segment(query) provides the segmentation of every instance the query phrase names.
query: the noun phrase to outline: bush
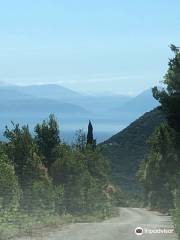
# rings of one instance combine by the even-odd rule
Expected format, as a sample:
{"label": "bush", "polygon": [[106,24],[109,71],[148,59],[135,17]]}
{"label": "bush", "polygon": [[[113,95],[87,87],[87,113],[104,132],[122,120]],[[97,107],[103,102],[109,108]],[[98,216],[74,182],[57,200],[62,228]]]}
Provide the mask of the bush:
{"label": "bush", "polygon": [[179,185],[177,190],[176,188],[174,199],[174,204],[176,208],[172,211],[173,221],[175,225],[176,230],[179,236],[180,239],[180,187]]}
{"label": "bush", "polygon": [[17,209],[19,205],[20,194],[21,192],[19,187],[17,178],[15,174],[14,167],[10,164],[6,162],[7,160],[6,156],[4,155],[3,157],[1,154],[0,163],[0,210],[3,211],[10,210],[12,211],[17,210]]}
{"label": "bush", "polygon": [[177,233],[180,239],[180,209],[176,209],[172,211],[172,217],[175,227]]}
{"label": "bush", "polygon": [[65,210],[71,214],[81,215],[84,214],[89,214],[96,211],[105,212],[111,206],[111,202],[108,198],[103,188],[105,184],[106,185],[108,177],[107,176],[108,169],[108,165],[106,161],[101,155],[99,151],[93,151],[89,149],[83,150],[82,152],[77,149],[70,149],[63,145],[57,150],[56,155],[57,160],[55,161],[50,170],[51,175],[56,186],[63,185],[64,187],[63,203]]}
{"label": "bush", "polygon": [[64,186],[62,185],[58,185],[60,186],[55,186],[54,188],[55,200],[54,198],[55,202],[55,212],[60,215],[63,215],[65,213],[66,209],[64,205],[65,200],[64,197]]}
{"label": "bush", "polygon": [[33,181],[30,185],[25,188],[23,192],[23,196],[21,200],[21,205],[24,210],[30,213],[41,211],[51,211],[51,212],[55,210],[55,195],[54,191],[53,186],[50,181],[49,183],[38,180],[37,181]]}

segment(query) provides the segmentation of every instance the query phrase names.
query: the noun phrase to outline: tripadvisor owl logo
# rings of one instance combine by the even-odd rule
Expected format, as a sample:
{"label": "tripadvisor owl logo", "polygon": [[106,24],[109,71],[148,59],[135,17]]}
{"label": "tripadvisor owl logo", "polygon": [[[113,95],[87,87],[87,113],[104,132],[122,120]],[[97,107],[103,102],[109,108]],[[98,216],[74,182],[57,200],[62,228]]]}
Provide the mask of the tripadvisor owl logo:
{"label": "tripadvisor owl logo", "polygon": [[139,236],[143,235],[143,228],[139,227],[138,226],[135,230],[135,234]]}

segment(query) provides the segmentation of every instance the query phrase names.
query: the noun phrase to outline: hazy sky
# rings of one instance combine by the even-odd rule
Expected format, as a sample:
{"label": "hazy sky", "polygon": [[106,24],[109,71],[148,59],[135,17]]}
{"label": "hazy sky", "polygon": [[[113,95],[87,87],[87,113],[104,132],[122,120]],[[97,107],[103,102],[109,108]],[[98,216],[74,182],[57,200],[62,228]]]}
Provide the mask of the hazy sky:
{"label": "hazy sky", "polygon": [[37,83],[57,83],[74,89],[80,91],[95,92],[93,93],[101,92],[136,93],[141,91],[156,84],[161,80],[167,68],[167,64],[168,60],[172,55],[168,47],[169,43],[180,44],[180,17],[179,13],[180,5],[180,0],[153,0],[149,1],[139,0],[63,0],[0,0],[0,81],[12,83],[28,84]]}

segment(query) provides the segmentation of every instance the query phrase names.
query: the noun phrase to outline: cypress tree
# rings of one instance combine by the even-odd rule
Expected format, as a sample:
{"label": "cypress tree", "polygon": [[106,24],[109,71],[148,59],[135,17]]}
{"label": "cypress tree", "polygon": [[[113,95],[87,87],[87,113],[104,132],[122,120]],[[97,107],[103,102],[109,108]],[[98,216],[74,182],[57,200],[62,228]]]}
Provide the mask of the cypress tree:
{"label": "cypress tree", "polygon": [[93,145],[94,140],[93,137],[93,127],[91,121],[89,120],[88,128],[87,139],[87,145]]}
{"label": "cypress tree", "polygon": [[94,151],[96,148],[96,139],[94,139],[93,134],[93,127],[91,121],[89,120],[88,128],[87,139],[87,146],[91,146],[92,150]]}

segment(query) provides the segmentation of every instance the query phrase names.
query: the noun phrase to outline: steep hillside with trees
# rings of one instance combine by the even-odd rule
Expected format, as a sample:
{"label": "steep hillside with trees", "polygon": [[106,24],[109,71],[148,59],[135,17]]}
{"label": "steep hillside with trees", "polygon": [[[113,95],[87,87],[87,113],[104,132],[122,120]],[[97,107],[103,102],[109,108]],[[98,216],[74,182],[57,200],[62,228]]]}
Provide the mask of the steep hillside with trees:
{"label": "steep hillside with trees", "polygon": [[147,141],[154,131],[161,123],[165,121],[165,117],[162,111],[156,108],[153,111],[145,113],[144,115],[135,121],[122,131],[109,139],[102,144],[103,152],[104,156],[108,158],[110,162],[112,170],[112,181],[128,191],[135,191],[138,185],[136,181],[136,173],[138,169],[139,164],[146,154],[148,150]]}

